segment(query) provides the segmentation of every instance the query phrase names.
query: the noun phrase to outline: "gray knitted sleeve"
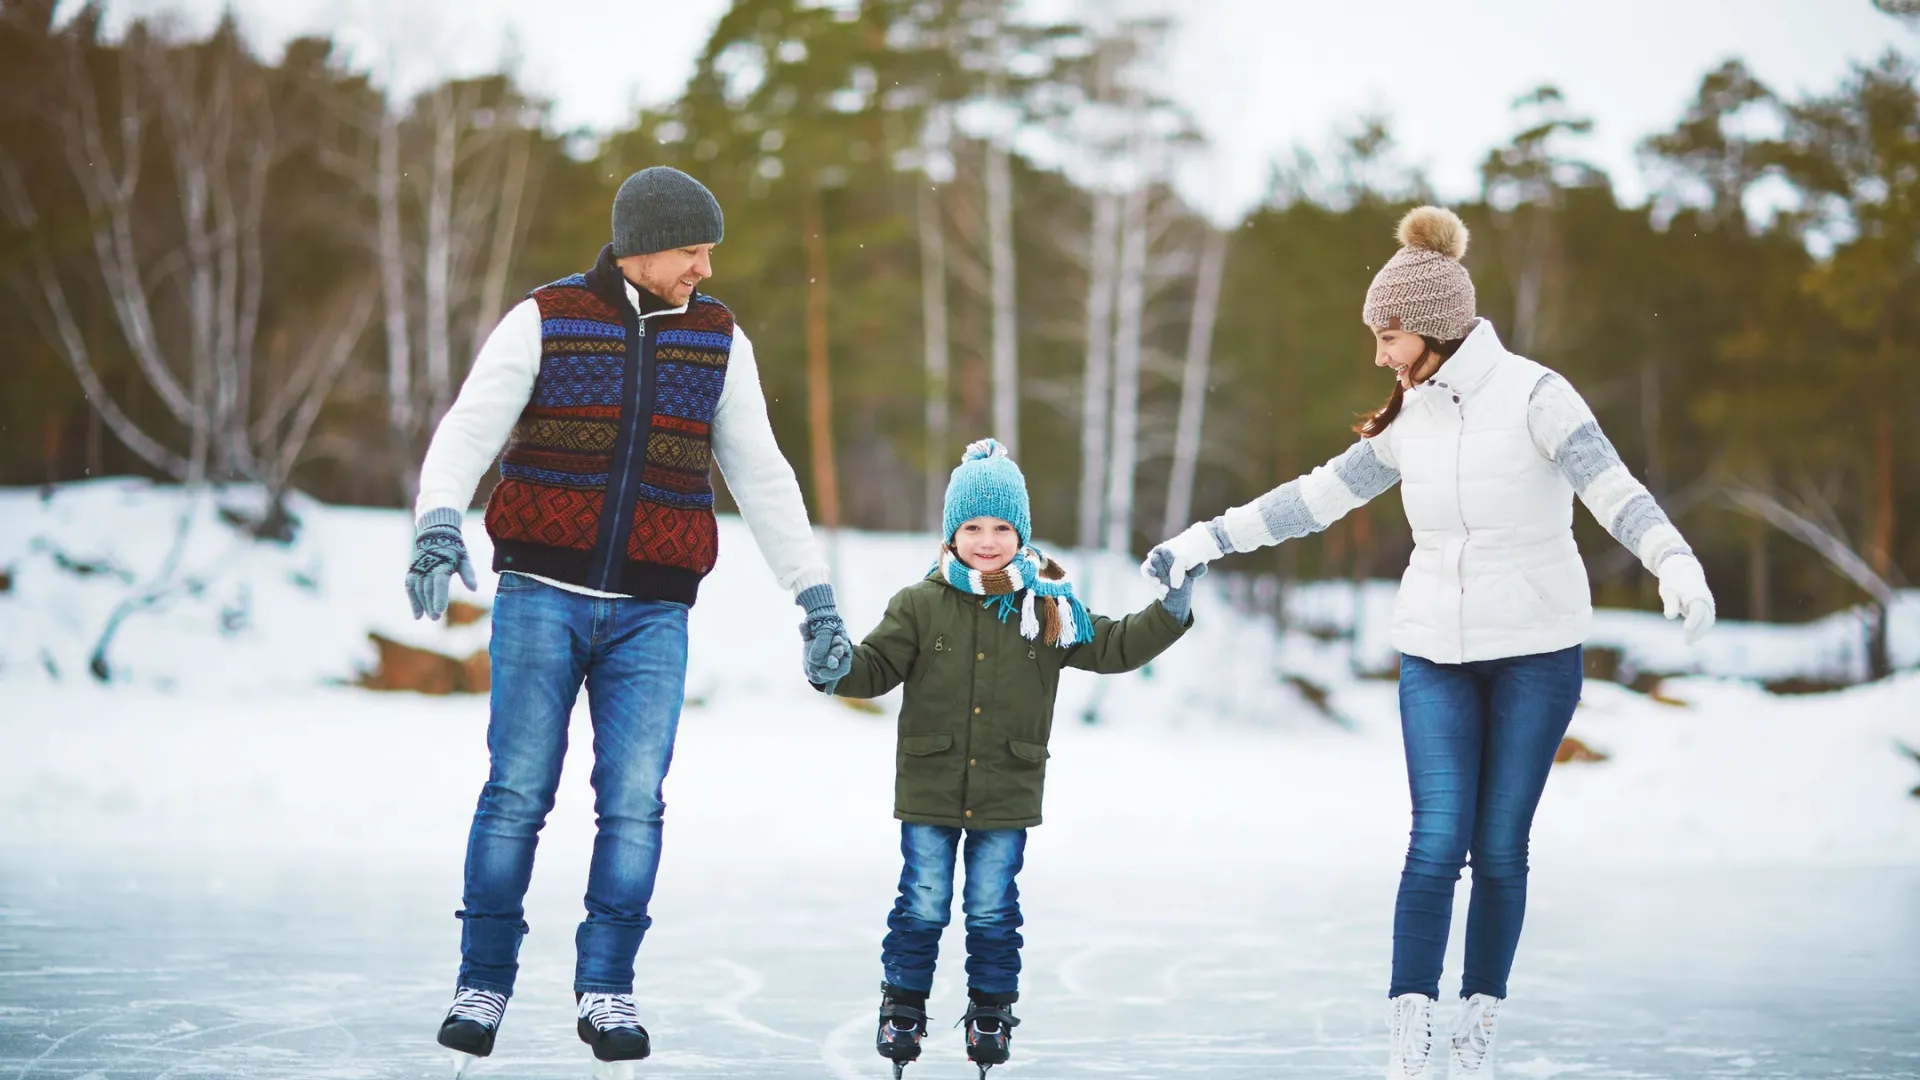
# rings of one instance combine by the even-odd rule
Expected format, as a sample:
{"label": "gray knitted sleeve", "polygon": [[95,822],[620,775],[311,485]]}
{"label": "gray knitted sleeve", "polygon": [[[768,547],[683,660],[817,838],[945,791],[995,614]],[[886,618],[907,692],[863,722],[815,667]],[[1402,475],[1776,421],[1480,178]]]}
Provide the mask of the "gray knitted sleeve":
{"label": "gray knitted sleeve", "polygon": [[1536,384],[1529,399],[1529,431],[1537,449],[1555,465],[1598,521],[1624,546],[1634,553],[1648,570],[1657,573],[1660,562],[1672,555],[1692,551],[1648,490],[1631,473],[1601,429],[1586,402],[1562,376],[1549,373]]}
{"label": "gray knitted sleeve", "polygon": [[1233,508],[1209,522],[1209,531],[1224,552],[1246,551],[1321,531],[1349,512],[1386,491],[1399,481],[1401,475],[1376,448],[1376,439],[1363,439],[1325,464],[1262,495],[1251,503]]}

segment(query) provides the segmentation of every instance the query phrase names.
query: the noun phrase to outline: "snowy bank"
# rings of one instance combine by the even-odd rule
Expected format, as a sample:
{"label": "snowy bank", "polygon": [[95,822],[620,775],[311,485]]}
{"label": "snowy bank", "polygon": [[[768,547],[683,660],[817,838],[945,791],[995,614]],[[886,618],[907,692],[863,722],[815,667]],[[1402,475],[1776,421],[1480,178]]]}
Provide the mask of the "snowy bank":
{"label": "snowy bank", "polygon": [[[221,519],[219,502],[115,480],[63,488],[47,502],[31,491],[0,492],[0,567],[11,574],[0,608],[0,846],[186,852],[331,852],[372,861],[456,858],[484,772],[485,697],[372,693],[348,685],[373,658],[369,630],[458,654],[485,646],[486,621],[458,629],[411,619],[400,585],[411,535],[404,513],[293,502],[303,525],[291,545],[255,542]],[[1103,680],[1077,673],[1063,683],[1042,844],[1056,865],[1125,866],[1152,857],[1172,864],[1348,866],[1390,874],[1404,849],[1407,807],[1393,683],[1353,676],[1348,645],[1236,613],[1212,579],[1202,581],[1191,637],[1143,672]],[[1780,698],[1738,678],[1669,678],[1657,699],[1591,680],[1572,731],[1611,760],[1557,769],[1536,828],[1536,863],[1920,865],[1920,767],[1899,745],[1920,747],[1920,674],[1837,693]],[[688,706],[670,788],[676,859],[722,858],[748,844],[763,857],[800,863],[890,859],[891,697],[874,714],[814,694],[798,678],[798,612],[776,586],[739,520],[722,520],[722,561],[693,612]],[[843,533],[833,540],[836,582],[856,633],[876,623],[891,592],[922,574],[931,560],[927,538]],[[102,686],[85,673],[90,650],[114,607],[160,572],[190,511],[168,601],[128,619],[109,654],[114,682]],[[1148,602],[1150,589],[1124,560],[1073,559],[1095,609],[1117,613]],[[583,708],[551,842],[562,850],[589,837]],[[1641,628],[1649,652],[1680,634],[1662,622]],[[489,555],[477,521],[467,534],[482,568]],[[483,568],[479,601],[489,603],[494,581]]]}

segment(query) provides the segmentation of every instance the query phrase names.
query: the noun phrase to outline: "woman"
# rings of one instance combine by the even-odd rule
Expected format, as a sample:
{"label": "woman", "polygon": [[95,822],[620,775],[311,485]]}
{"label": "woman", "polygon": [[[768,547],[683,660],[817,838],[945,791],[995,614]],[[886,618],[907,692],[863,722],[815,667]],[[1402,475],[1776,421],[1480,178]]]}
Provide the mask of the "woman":
{"label": "woman", "polygon": [[1462,264],[1468,230],[1453,212],[1422,206],[1399,226],[1401,249],[1374,277],[1362,315],[1376,339],[1375,365],[1391,369],[1396,381],[1389,402],[1355,426],[1361,440],[1322,467],[1154,547],[1142,570],[1169,589],[1213,559],[1319,531],[1399,482],[1415,546],[1397,596],[1392,637],[1402,656],[1399,699],[1413,810],[1412,832],[1395,908],[1388,1076],[1394,1080],[1430,1076],[1432,1024],[1456,883],[1463,865],[1473,865],[1460,1014],[1451,1034],[1451,1077],[1490,1077],[1493,1034],[1524,917],[1529,828],[1554,756],[1582,691],[1581,645],[1592,619],[1588,581],[1571,531],[1573,494],[1658,578],[1667,618],[1684,617],[1689,644],[1712,626],[1715,606],[1700,563],[1646,489],[1629,472],[1570,383],[1543,366],[1505,351],[1491,323],[1476,316],[1474,285]]}

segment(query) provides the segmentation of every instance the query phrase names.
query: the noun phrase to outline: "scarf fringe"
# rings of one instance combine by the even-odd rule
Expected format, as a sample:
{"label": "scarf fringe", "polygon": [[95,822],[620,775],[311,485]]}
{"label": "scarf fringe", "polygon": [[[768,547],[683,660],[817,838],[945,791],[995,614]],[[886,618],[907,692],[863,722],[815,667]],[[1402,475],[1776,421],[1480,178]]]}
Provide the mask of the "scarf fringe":
{"label": "scarf fringe", "polygon": [[1030,641],[1038,639],[1041,628],[1036,609],[1035,598],[1031,590],[1026,590],[1021,606],[1020,630],[1023,637]]}

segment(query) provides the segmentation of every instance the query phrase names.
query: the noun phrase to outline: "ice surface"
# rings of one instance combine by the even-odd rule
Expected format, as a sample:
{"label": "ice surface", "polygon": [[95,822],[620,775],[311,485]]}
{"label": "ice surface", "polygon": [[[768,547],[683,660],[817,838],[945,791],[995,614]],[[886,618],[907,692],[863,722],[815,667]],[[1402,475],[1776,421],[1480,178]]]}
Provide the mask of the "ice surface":
{"label": "ice surface", "polygon": [[[444,1075],[432,1033],[450,995],[457,883],[450,874],[366,873],[339,866],[142,869],[128,864],[69,869],[10,861],[0,903],[0,1076],[35,1078],[313,1078],[363,1080]],[[1604,874],[1574,870],[1537,875],[1532,914],[1501,1031],[1502,1074],[1529,1077],[1910,1077],[1920,1073],[1920,1034],[1914,1027],[1920,874],[1910,870],[1806,873],[1723,869]],[[1025,890],[1029,949],[1015,1062],[995,1077],[1370,1077],[1379,1074],[1392,876],[1224,866],[1206,878],[1067,873],[1037,844]],[[889,1069],[871,1050],[877,948],[891,875],[881,863],[730,867],[679,858],[664,877],[637,989],[658,1049],[642,1077],[886,1077]],[[547,864],[535,886],[521,980],[494,1056],[471,1071],[474,1077],[585,1078],[589,1062],[570,1025],[571,927],[578,914],[576,867]],[[907,1075],[928,1080],[973,1080],[952,1022],[964,1007],[956,930],[948,934],[926,1055]]]}

